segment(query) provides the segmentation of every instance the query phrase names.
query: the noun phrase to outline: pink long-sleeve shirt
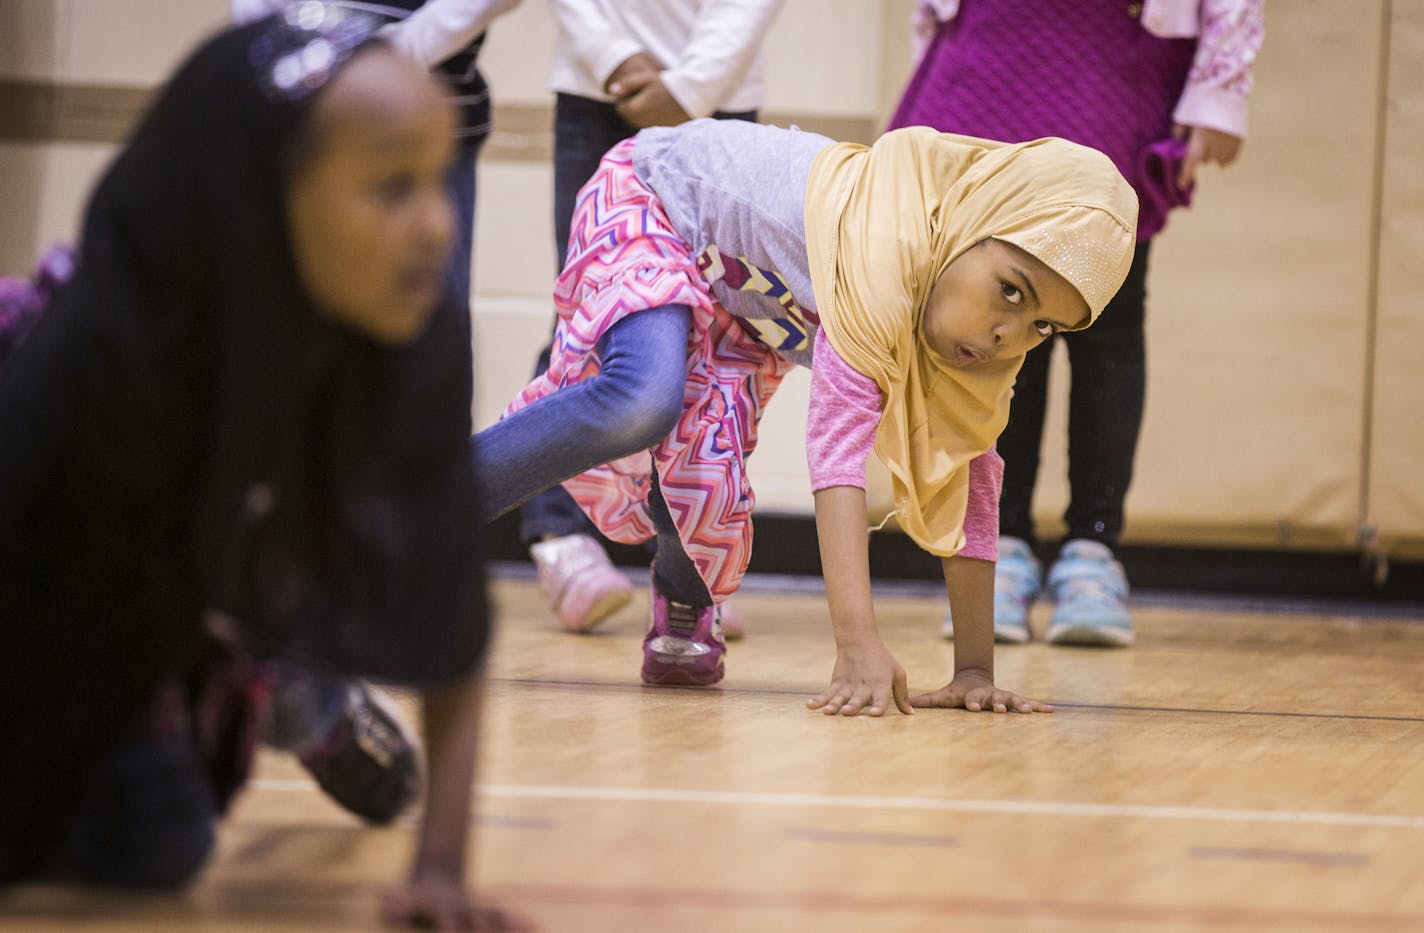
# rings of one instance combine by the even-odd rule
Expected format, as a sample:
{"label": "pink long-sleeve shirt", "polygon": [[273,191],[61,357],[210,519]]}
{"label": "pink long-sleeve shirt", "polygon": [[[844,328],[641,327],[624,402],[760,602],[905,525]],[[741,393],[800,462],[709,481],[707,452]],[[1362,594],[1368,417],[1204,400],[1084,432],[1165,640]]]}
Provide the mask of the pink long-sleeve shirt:
{"label": "pink long-sleeve shirt", "polygon": [[[881,415],[883,396],[875,381],[855,370],[835,350],[821,329],[816,333],[812,368],[811,400],[807,423],[807,454],[813,491],[835,486],[866,487],[866,466]],[[993,561],[997,559],[998,505],[1002,484],[1003,460],[993,449],[969,462],[969,496],[964,525],[966,544],[958,556]]]}

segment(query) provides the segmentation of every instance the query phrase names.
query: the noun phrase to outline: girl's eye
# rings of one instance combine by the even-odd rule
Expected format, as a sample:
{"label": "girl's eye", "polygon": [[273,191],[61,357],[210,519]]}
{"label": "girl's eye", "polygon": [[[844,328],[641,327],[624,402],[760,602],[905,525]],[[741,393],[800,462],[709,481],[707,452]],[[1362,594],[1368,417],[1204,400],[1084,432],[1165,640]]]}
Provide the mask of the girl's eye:
{"label": "girl's eye", "polygon": [[1019,304],[1023,297],[1023,292],[1016,286],[1006,281],[1001,281],[1001,291],[1006,300],[1015,305]]}
{"label": "girl's eye", "polygon": [[413,193],[416,183],[414,177],[406,172],[387,176],[378,180],[373,187],[378,198],[389,204],[397,203]]}
{"label": "girl's eye", "polygon": [[1039,320],[1034,322],[1034,326],[1035,330],[1040,337],[1045,339],[1052,336],[1055,332],[1055,326],[1051,322]]}

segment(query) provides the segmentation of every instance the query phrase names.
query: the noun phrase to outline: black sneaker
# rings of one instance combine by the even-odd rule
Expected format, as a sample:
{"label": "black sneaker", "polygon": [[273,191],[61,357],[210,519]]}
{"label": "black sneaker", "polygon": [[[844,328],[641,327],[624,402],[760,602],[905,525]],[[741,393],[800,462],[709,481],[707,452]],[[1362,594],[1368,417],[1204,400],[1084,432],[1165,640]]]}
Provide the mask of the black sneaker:
{"label": "black sneaker", "polygon": [[422,779],[419,748],[414,736],[385,698],[362,682],[352,682],[343,713],[327,738],[314,751],[299,759],[325,792],[345,808],[373,824],[388,824],[402,814],[419,796]]}

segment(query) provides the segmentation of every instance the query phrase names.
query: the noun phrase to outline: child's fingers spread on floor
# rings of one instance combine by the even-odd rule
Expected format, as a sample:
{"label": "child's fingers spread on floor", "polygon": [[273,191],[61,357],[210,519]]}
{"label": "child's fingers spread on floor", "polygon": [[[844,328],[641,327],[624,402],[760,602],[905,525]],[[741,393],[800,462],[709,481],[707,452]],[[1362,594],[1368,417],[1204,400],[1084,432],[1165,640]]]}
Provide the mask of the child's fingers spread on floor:
{"label": "child's fingers spread on floor", "polygon": [[942,689],[929,693],[919,694],[908,701],[912,708],[954,708],[963,705],[962,700]]}
{"label": "child's fingers spread on floor", "polygon": [[913,715],[914,711],[913,705],[908,696],[908,686],[907,675],[904,670],[900,668],[892,681],[892,700],[901,713],[907,715]]}
{"label": "child's fingers spread on floor", "polygon": [[871,699],[862,692],[857,692],[843,705],[839,711],[841,715],[852,716],[859,714],[866,706]]}

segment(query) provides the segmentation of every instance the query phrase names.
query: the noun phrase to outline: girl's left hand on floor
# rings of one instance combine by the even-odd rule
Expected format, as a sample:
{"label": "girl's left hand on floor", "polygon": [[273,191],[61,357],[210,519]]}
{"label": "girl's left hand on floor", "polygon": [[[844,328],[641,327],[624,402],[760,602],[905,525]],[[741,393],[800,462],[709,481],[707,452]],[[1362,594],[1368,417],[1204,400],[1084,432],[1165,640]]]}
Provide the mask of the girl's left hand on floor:
{"label": "girl's left hand on floor", "polygon": [[938,690],[910,698],[910,704],[916,708],[963,708],[975,712],[989,710],[1000,713],[1011,711],[1023,713],[1040,712],[1053,713],[1054,706],[996,687],[991,679],[977,672],[959,672],[951,682]]}

